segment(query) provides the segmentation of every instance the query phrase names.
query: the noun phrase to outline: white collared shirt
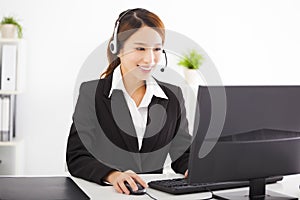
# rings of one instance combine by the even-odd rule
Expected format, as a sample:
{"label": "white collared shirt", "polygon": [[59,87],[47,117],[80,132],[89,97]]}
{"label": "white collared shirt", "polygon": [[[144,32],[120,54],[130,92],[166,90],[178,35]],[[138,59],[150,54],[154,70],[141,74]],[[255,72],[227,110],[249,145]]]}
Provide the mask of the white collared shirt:
{"label": "white collared shirt", "polygon": [[149,77],[146,81],[146,91],[140,104],[137,106],[135,102],[131,97],[126,90],[124,85],[120,68],[120,66],[119,66],[114,70],[113,74],[111,90],[110,89],[109,98],[111,95],[113,90],[117,89],[118,90],[122,90],[127,104],[131,115],[132,119],[136,132],[138,140],[139,150],[141,149],[142,143],[146,128],[147,122],[148,111],[148,107],[151,101],[153,96],[159,97],[161,98],[168,99],[168,98],[161,88],[152,76]]}

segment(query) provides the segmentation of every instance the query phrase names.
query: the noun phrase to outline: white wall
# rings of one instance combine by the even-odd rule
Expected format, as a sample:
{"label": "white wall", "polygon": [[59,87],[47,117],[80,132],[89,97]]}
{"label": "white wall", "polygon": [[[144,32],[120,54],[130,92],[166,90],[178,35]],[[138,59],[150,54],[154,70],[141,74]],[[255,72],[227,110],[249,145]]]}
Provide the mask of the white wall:
{"label": "white wall", "polygon": [[173,30],[181,33],[196,41],[206,52],[214,62],[219,71],[224,84],[300,84],[299,72],[300,60],[298,55],[300,51],[300,2],[296,0],[257,0],[253,1],[231,0],[210,0],[202,1],[190,0],[178,1],[170,0],[158,1],[138,0],[126,1],[120,0],[116,1],[82,0],[0,0],[0,16],[12,14],[21,20],[24,30],[24,38],[27,43],[27,78],[26,93],[19,95],[18,108],[18,134],[23,136],[25,147],[25,174],[59,174],[64,172],[65,152],[66,141],[69,131],[73,109],[73,92],[76,78],[81,67],[85,60],[92,51],[112,34],[114,21],[119,13],[126,9],[136,7],[143,7],[158,14],[165,23],[167,29]]}

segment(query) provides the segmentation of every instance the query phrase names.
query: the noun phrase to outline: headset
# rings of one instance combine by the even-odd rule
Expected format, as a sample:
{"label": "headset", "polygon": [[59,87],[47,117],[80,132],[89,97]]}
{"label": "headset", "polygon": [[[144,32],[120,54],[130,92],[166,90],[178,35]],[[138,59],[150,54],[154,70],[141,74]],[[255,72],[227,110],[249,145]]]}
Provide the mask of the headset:
{"label": "headset", "polygon": [[[111,42],[109,43],[109,47],[112,54],[116,54],[118,52],[117,37],[118,29],[121,19],[128,13],[133,10],[135,9],[129,9],[125,11],[124,14],[123,14],[118,18],[114,29],[112,38],[113,38]],[[164,71],[167,66],[168,61],[167,60],[167,56],[165,50],[162,50],[163,54],[164,52],[165,58],[165,66],[159,70],[162,72],[164,72]]]}
{"label": "headset", "polygon": [[120,16],[117,20],[114,30],[113,34],[113,38],[112,36],[113,40],[112,40],[109,45],[110,49],[110,52],[111,50],[112,54],[116,54],[118,52],[117,37],[118,29],[120,21],[128,12],[132,11],[132,9],[128,9],[128,10],[124,12],[124,14]]}
{"label": "headset", "polygon": [[164,72],[166,67],[167,67],[168,62],[166,52],[163,48],[162,52],[164,53],[165,59],[165,66],[159,70],[162,72]]}

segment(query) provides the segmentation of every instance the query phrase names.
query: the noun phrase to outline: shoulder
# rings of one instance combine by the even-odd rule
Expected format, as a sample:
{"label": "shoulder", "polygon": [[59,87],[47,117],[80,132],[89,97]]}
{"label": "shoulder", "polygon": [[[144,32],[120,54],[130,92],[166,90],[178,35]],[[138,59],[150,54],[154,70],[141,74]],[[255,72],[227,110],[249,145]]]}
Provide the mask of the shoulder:
{"label": "shoulder", "polygon": [[90,81],[82,82],[79,89],[79,96],[89,96],[93,94],[95,94],[99,80],[92,80]]}
{"label": "shoulder", "polygon": [[93,80],[89,81],[83,82],[80,84],[79,90],[74,91],[76,92],[75,95],[77,100],[75,101],[77,102],[76,104],[84,102],[85,104],[87,101],[91,101],[95,95],[97,86],[99,81],[100,80]]}
{"label": "shoulder", "polygon": [[164,82],[156,80],[158,84],[162,89],[168,97],[168,98],[177,97],[177,99],[181,97],[182,97],[182,91],[180,87],[179,86]]}
{"label": "shoulder", "polygon": [[82,82],[80,86],[80,93],[83,92],[89,92],[87,93],[93,92],[95,93],[96,91],[99,92],[99,90],[102,90],[106,88],[106,87],[110,87],[111,78],[110,77],[108,78],[99,79],[87,81],[86,82]]}
{"label": "shoulder", "polygon": [[94,80],[83,82],[81,83],[80,87],[80,91],[84,90],[88,90],[92,88],[96,88],[99,82],[99,79],[95,80]]}

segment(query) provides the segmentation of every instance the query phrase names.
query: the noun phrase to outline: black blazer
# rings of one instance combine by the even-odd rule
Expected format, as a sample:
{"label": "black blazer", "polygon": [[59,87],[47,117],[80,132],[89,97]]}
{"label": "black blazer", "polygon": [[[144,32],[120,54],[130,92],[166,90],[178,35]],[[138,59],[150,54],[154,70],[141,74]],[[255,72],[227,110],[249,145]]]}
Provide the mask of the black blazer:
{"label": "black blazer", "polygon": [[104,79],[86,82],[81,85],[79,95],[73,117],[73,121],[68,139],[66,159],[69,171],[73,176],[79,177],[100,184],[104,184],[102,180],[107,174],[113,170],[132,170],[138,173],[161,173],[168,153],[172,161],[171,166],[175,172],[184,174],[188,167],[189,147],[191,143],[191,137],[188,131],[188,123],[186,117],[186,113],[183,96],[180,88],[173,85],[157,81],[160,86],[168,98],[168,100],[153,96],[150,104],[148,107],[148,114],[147,125],[141,149],[138,149],[138,143],[134,126],[127,104],[122,91],[114,90],[109,98],[109,92],[111,88],[112,79],[111,75]]}

